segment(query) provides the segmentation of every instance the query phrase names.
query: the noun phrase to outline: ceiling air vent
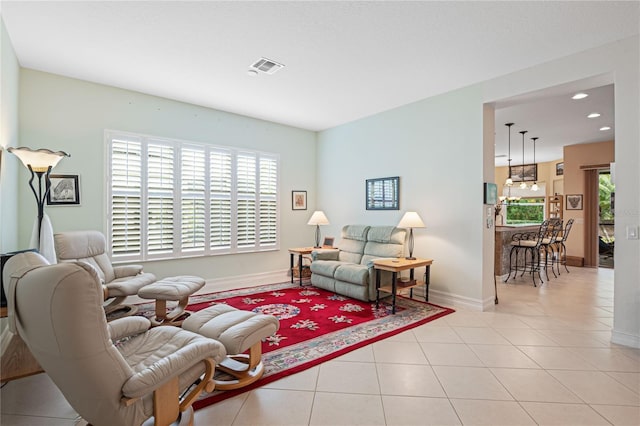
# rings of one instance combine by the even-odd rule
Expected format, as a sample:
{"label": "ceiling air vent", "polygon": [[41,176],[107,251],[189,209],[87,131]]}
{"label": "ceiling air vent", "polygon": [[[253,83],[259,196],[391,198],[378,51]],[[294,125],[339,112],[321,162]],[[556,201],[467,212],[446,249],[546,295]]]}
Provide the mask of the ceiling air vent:
{"label": "ceiling air vent", "polygon": [[284,65],[271,60],[266,58],[261,58],[249,67],[261,73],[269,74],[269,75],[273,74],[280,69],[284,67]]}

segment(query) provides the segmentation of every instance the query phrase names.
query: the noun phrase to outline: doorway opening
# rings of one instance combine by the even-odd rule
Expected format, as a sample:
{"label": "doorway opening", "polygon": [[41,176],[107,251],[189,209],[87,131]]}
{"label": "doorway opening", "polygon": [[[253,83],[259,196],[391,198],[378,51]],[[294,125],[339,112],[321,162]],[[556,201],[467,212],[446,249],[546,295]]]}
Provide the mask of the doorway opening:
{"label": "doorway opening", "polygon": [[598,243],[599,261],[598,266],[604,268],[614,268],[614,260],[615,238],[614,232],[615,228],[614,212],[615,206],[615,184],[612,182],[610,169],[601,169],[598,174],[599,196]]}

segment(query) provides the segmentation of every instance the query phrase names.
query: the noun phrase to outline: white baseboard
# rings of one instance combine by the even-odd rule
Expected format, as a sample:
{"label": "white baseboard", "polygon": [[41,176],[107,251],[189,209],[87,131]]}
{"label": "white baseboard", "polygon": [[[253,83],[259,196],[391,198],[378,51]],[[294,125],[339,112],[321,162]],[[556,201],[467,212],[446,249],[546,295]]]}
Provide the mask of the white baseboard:
{"label": "white baseboard", "polygon": [[252,274],[234,276],[230,277],[207,279],[205,285],[208,291],[218,291],[248,287],[252,287],[267,284],[284,282],[290,279],[289,270],[283,270]]}
{"label": "white baseboard", "polygon": [[[480,311],[492,309],[493,305],[493,297],[483,302],[484,301],[437,290],[430,288],[429,293],[429,302],[439,305],[442,305],[448,307],[457,308],[475,311]],[[416,287],[414,290],[414,298],[423,299],[425,294],[425,287]]]}
{"label": "white baseboard", "polygon": [[631,347],[636,348],[640,348],[640,336],[613,330],[612,331],[612,335],[611,342],[613,343]]}

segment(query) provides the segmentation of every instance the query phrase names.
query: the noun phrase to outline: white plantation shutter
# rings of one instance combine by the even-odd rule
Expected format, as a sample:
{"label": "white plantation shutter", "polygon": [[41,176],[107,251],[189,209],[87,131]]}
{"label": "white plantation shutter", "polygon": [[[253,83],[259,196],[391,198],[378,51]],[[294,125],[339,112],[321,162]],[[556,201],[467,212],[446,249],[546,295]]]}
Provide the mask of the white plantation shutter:
{"label": "white plantation shutter", "polygon": [[139,260],[277,249],[279,244],[278,185],[279,161],[277,155],[235,149],[124,133],[106,132],[109,177],[108,188],[109,220],[108,224],[109,242],[112,256],[120,260]]}
{"label": "white plantation shutter", "polygon": [[260,238],[259,242],[260,246],[264,246],[275,245],[277,241],[277,188],[278,184],[277,175],[277,162],[275,158],[261,157],[259,170],[260,174],[259,183],[260,187],[259,196],[259,212],[260,216],[259,229]]}
{"label": "white plantation shutter", "polygon": [[226,150],[211,150],[210,155],[210,243],[211,249],[227,249],[231,247],[231,219],[232,185],[232,155],[230,151]]}
{"label": "white plantation shutter", "polygon": [[174,209],[174,187],[175,183],[174,166],[174,149],[172,145],[157,143],[149,143],[147,147],[147,209],[148,213],[147,220],[147,231],[148,251],[149,255],[173,253],[174,227],[173,219]]}
{"label": "white plantation shutter", "polygon": [[110,231],[111,252],[114,257],[137,257],[141,255],[141,231],[142,167],[141,142],[135,138],[129,139],[113,139],[109,150],[110,164],[110,185],[109,189],[110,197],[109,204],[110,210],[108,227]]}
{"label": "white plantation shutter", "polygon": [[204,250],[205,244],[205,225],[206,221],[205,216],[205,183],[206,179],[205,172],[205,154],[204,149],[188,148],[183,148],[181,154],[181,208],[182,240],[181,244],[183,250],[193,251]]}
{"label": "white plantation shutter", "polygon": [[256,155],[247,153],[242,153],[237,156],[236,177],[237,175],[237,241],[238,247],[246,247],[255,246],[256,242],[256,197],[257,193],[256,170]]}

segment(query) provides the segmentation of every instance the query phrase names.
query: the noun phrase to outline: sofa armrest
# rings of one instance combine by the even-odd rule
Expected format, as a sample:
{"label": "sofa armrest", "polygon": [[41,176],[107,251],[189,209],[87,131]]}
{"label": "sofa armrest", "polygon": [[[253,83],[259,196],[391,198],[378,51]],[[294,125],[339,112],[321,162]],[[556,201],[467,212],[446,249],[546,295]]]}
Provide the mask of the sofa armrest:
{"label": "sofa armrest", "polygon": [[339,260],[339,250],[317,250],[319,251],[314,251],[311,253],[312,259],[313,261],[320,260],[332,260],[336,261]]}

